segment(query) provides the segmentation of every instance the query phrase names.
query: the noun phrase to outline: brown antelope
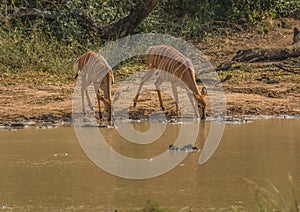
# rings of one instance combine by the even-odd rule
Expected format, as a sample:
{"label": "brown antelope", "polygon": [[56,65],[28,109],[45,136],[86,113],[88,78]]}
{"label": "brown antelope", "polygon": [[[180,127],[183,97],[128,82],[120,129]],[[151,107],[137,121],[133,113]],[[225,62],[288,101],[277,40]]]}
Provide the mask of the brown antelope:
{"label": "brown antelope", "polygon": [[[194,108],[195,113],[199,112],[201,119],[205,119],[205,112],[207,91],[205,87],[203,87],[201,93],[199,91],[195,79],[195,73],[194,68],[192,62],[178,51],[172,47],[165,45],[161,45],[157,46],[153,46],[149,47],[146,54],[147,60],[147,66],[148,70],[142,79],[136,95],[134,99],[134,107],[136,106],[140,91],[144,83],[149,79],[156,73],[158,74],[158,78],[155,83],[156,89],[160,103],[160,107],[164,110],[164,108],[160,90],[159,87],[164,81],[171,81],[172,88],[176,103],[176,113],[178,116],[178,99],[177,86],[179,86],[186,89],[189,98]],[[197,106],[198,106],[198,111],[197,111],[193,101],[192,95],[195,97]]]}
{"label": "brown antelope", "polygon": [[[83,114],[85,114],[84,93],[85,93],[87,98],[88,104],[91,110],[94,110],[88,93],[87,87],[93,82],[94,89],[97,97],[98,102],[99,118],[102,119],[101,107],[100,106],[100,101],[104,102],[105,109],[107,113],[107,118],[109,122],[111,119],[111,87],[114,82],[113,72],[110,66],[104,58],[100,55],[92,51],[89,51],[79,57],[76,61],[74,65],[74,70],[76,74],[75,78],[77,78],[80,71],[81,75],[82,84],[81,91]],[[99,88],[100,89],[103,91],[104,95],[101,97]]]}

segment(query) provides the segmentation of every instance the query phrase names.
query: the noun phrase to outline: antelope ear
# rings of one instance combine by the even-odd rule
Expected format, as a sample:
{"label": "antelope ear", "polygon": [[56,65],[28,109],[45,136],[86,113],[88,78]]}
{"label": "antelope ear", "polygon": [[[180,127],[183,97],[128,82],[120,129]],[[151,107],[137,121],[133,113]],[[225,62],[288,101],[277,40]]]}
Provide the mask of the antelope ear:
{"label": "antelope ear", "polygon": [[204,86],[201,91],[201,95],[203,96],[207,96],[207,90]]}

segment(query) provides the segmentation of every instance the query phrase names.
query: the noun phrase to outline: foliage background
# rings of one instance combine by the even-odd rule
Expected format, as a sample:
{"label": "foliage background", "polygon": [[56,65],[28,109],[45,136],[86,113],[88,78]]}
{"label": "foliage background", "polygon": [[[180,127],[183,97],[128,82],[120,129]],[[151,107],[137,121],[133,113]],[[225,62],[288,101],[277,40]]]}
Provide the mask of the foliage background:
{"label": "foliage background", "polygon": [[[36,0],[1,0],[0,5],[0,71],[11,72],[19,71],[48,72],[55,74],[70,73],[74,61],[77,56],[88,50],[95,50],[104,45],[107,40],[103,39],[97,34],[88,30],[76,17],[82,13],[88,15],[91,19],[104,26],[116,22],[129,14],[130,10],[124,7],[124,1],[112,0],[56,0],[52,1],[44,0],[40,1]],[[265,20],[286,17],[300,18],[300,0],[294,0],[175,0],[161,0],[159,4],[151,14],[135,29],[134,33],[141,33],[156,32],[169,34],[195,42],[200,40],[208,34],[218,33],[218,27],[225,24],[230,27],[239,26],[245,29],[249,26],[256,26]],[[17,17],[16,14],[20,8],[33,8],[37,10],[42,11],[46,14],[56,14],[51,19],[46,16],[29,16]],[[144,0],[131,0],[136,4]]]}

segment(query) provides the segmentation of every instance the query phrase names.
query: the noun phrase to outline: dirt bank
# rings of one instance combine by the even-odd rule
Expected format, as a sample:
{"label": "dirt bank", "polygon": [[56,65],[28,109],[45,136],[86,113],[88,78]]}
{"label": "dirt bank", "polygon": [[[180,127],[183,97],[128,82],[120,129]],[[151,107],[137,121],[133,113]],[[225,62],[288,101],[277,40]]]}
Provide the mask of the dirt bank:
{"label": "dirt bank", "polygon": [[[223,84],[226,95],[227,107],[227,115],[295,115],[300,114],[300,75],[280,70],[271,63],[255,63],[251,64],[241,63],[233,66],[229,71],[225,71],[220,73],[221,78],[231,73],[232,78]],[[67,121],[71,121],[72,100],[72,95],[75,82],[72,78],[73,74],[70,69],[69,74],[54,76],[53,81],[33,80],[27,79],[42,79],[50,76],[43,73],[24,73],[20,74],[16,73],[2,72],[0,76],[0,121],[2,124],[7,122],[38,121],[44,121],[53,122],[62,120]],[[292,36],[291,30],[294,25],[300,23],[292,23],[289,28],[281,28],[276,25],[266,33],[261,33],[256,30],[252,30],[240,32],[234,32],[231,30],[225,31],[224,35],[207,37],[203,42],[196,44],[210,60],[214,66],[218,65],[231,60],[237,50],[256,47],[268,47],[289,45],[292,40]],[[159,106],[157,97],[155,93],[146,94],[147,101],[140,101],[137,108],[131,110],[132,114],[132,118],[143,118],[149,114],[154,109],[159,110]],[[167,98],[166,103],[167,113],[171,115],[174,114],[174,102],[172,98]],[[62,77],[69,78],[60,83]],[[300,58],[294,59],[300,62]],[[117,82],[114,89],[118,84]]]}

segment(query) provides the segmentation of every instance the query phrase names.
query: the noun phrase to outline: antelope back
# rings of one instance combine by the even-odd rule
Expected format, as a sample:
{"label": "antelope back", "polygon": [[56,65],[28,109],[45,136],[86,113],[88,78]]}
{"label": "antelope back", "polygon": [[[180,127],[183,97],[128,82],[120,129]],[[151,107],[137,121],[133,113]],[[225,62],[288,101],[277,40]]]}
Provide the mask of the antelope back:
{"label": "antelope back", "polygon": [[86,75],[86,83],[90,85],[91,82],[99,84],[104,78],[109,73],[112,77],[112,81],[113,79],[113,75],[112,70],[108,63],[107,62],[101,55],[95,53],[95,52],[90,51],[79,57],[78,62],[79,60],[78,66],[82,74]]}
{"label": "antelope back", "polygon": [[147,67],[150,69],[156,69],[167,72],[172,75],[176,76],[177,78],[182,79],[182,78],[186,71],[192,71],[193,73],[194,68],[190,60],[188,59],[178,51],[174,48],[166,45],[161,45],[157,46],[152,46],[148,48],[147,53]]}
{"label": "antelope back", "polygon": [[77,60],[78,62],[78,66],[79,70],[82,70],[85,65],[89,60],[92,55],[96,55],[96,53],[91,51],[87,52],[79,57]]}

